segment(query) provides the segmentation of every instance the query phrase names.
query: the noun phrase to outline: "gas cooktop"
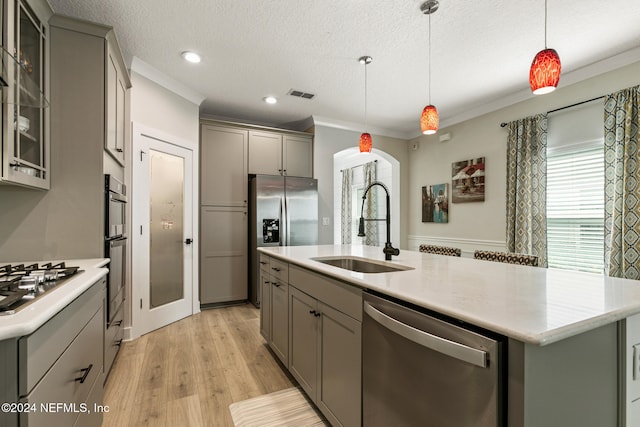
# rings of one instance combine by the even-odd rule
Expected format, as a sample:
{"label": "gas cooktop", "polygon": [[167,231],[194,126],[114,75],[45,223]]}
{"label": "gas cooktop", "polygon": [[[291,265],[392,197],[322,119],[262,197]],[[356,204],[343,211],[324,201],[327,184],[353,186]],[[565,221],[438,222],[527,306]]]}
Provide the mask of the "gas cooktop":
{"label": "gas cooktop", "polygon": [[81,272],[78,267],[67,267],[64,262],[53,263],[51,262],[44,262],[42,263],[20,264],[12,264],[0,265],[0,315],[5,315],[12,314],[66,281],[72,276]]}

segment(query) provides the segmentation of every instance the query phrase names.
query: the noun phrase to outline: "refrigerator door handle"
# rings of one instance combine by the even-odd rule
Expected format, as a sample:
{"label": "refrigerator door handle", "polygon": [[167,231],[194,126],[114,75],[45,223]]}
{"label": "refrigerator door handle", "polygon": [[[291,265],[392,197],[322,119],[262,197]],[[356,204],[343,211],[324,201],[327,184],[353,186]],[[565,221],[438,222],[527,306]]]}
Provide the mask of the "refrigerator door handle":
{"label": "refrigerator door handle", "polygon": [[281,230],[280,231],[281,235],[280,242],[281,240],[280,246],[288,246],[288,219],[287,210],[286,199],[283,195],[280,200],[280,226]]}
{"label": "refrigerator door handle", "polygon": [[284,200],[284,207],[285,235],[285,246],[289,246],[291,238],[290,233],[291,228],[288,202],[288,198],[286,194],[285,193]]}

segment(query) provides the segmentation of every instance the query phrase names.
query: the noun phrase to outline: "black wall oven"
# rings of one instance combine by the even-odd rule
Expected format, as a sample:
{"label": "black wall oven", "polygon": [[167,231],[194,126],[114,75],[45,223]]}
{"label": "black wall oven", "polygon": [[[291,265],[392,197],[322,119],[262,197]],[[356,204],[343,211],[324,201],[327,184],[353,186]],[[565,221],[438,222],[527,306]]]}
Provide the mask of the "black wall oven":
{"label": "black wall oven", "polygon": [[111,324],[125,297],[126,251],[127,240],[126,233],[126,186],[108,173],[105,177],[105,257],[110,259],[107,289],[107,327]]}

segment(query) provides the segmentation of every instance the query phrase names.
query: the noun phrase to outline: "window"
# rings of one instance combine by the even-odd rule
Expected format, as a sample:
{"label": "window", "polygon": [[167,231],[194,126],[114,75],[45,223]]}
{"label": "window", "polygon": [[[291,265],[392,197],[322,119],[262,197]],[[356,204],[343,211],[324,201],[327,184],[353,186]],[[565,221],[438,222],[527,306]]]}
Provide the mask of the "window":
{"label": "window", "polygon": [[604,153],[602,140],[549,149],[547,162],[547,222],[548,266],[552,267],[591,272],[602,273],[604,266]]}

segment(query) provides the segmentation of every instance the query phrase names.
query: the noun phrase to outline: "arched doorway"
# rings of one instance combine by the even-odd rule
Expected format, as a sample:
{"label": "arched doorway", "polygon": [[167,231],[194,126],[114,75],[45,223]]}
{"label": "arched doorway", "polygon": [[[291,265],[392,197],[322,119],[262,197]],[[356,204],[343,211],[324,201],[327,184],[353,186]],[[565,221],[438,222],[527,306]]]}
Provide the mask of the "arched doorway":
{"label": "arched doorway", "polygon": [[[334,184],[334,243],[339,245],[342,241],[342,224],[345,218],[351,218],[351,226],[353,230],[352,244],[360,244],[363,239],[355,237],[357,233],[357,219],[360,214],[361,198],[364,185],[362,170],[363,164],[376,161],[376,180],[383,183],[388,187],[391,194],[391,242],[400,242],[400,165],[397,159],[385,152],[374,148],[371,153],[360,153],[358,147],[353,147],[341,151],[334,154],[333,166]],[[342,197],[343,193],[342,182],[342,172],[349,169],[353,170],[353,177],[351,195],[353,202],[351,206],[351,215],[343,215],[342,208]],[[386,208],[384,196],[378,197],[379,208],[377,217],[384,218]],[[385,223],[381,221],[378,231],[380,245],[385,243],[386,237]]]}

